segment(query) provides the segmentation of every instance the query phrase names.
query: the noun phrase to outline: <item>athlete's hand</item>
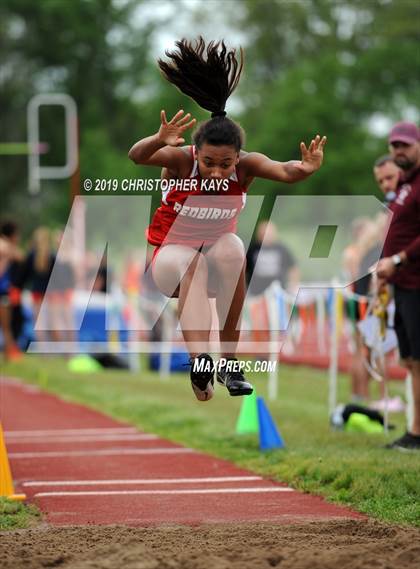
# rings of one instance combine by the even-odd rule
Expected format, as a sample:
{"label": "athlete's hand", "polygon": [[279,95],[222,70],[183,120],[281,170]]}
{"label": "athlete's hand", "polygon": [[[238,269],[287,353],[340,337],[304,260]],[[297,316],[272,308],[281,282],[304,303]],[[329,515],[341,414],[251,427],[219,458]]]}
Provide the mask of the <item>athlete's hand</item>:
{"label": "athlete's hand", "polygon": [[168,123],[165,111],[161,110],[161,125],[158,132],[158,137],[165,145],[174,146],[178,146],[186,142],[182,135],[186,130],[194,126],[196,122],[196,119],[189,120],[191,116],[190,112],[184,116],[184,111],[180,109]]}
{"label": "athlete's hand", "polygon": [[300,147],[302,156],[302,160],[300,166],[300,170],[304,171],[306,174],[310,174],[319,169],[322,164],[323,160],[323,150],[327,140],[326,136],[320,137],[320,135],[316,135],[315,139],[312,140],[308,148],[306,146],[304,142],[300,142]]}

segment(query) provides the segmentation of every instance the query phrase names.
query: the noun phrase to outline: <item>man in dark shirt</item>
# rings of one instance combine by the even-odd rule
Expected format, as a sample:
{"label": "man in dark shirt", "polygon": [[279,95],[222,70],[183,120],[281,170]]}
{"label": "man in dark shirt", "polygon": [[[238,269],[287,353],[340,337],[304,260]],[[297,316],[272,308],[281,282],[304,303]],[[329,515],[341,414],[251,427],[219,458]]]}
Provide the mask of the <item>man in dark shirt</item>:
{"label": "man in dark shirt", "polygon": [[409,432],[389,445],[389,447],[404,450],[420,450],[420,130],[414,123],[400,122],[393,127],[389,136],[390,152],[395,162],[402,170],[395,198],[389,205],[393,215],[383,250],[383,256],[377,266],[377,277],[393,284],[396,308],[395,317],[395,330],[397,334],[401,358],[404,364],[411,371],[414,408],[413,424]]}
{"label": "man in dark shirt", "polygon": [[249,285],[249,292],[253,295],[258,295],[263,293],[270,285],[273,281],[278,281],[284,289],[294,290],[298,287],[299,281],[299,271],[294,257],[287,247],[279,242],[275,225],[268,221],[261,221],[257,228],[257,238],[251,245],[247,254],[247,281]]}

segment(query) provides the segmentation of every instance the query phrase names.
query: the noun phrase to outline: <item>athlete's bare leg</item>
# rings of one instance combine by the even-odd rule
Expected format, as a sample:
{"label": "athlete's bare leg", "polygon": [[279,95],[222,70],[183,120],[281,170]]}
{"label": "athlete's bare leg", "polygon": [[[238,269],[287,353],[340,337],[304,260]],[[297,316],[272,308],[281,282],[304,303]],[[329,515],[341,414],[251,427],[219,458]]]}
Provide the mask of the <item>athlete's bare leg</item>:
{"label": "athlete's bare leg", "polygon": [[213,282],[217,282],[216,306],[219,319],[221,351],[222,357],[235,357],[240,334],[240,320],[246,292],[245,277],[246,258],[243,243],[235,234],[230,233],[222,236],[210,249],[206,255],[210,272],[209,281],[211,286]]}
{"label": "athlete's bare leg", "polygon": [[160,291],[167,296],[171,297],[179,285],[178,316],[186,345],[191,356],[195,356],[201,353],[209,353],[209,340],[211,324],[211,308],[209,303],[207,286],[208,278],[207,262],[204,256],[192,248],[180,245],[165,245],[158,253],[153,264],[153,278]]}

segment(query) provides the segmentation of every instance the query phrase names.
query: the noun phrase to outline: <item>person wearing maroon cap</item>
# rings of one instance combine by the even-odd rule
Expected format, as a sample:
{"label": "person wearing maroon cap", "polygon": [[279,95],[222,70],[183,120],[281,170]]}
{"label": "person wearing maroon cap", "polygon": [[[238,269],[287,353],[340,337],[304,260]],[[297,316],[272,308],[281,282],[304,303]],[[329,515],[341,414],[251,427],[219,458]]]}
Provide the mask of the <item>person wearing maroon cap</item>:
{"label": "person wearing maroon cap", "polygon": [[395,448],[401,450],[420,450],[420,130],[414,123],[400,122],[393,127],[389,136],[389,147],[392,158],[402,170],[395,198],[389,206],[393,215],[383,250],[383,255],[375,268],[382,283],[388,282],[394,285],[394,292],[396,309],[395,316],[395,330],[397,335],[401,359],[412,375],[412,385],[414,408],[413,422],[410,430],[400,438],[388,445],[388,448]]}

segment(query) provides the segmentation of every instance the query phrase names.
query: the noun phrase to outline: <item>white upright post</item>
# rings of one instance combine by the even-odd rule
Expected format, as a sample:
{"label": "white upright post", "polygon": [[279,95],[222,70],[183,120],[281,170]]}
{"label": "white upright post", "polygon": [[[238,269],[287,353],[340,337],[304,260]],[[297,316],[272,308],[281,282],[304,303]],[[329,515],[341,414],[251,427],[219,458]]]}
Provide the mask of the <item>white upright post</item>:
{"label": "white upright post", "polygon": [[337,404],[337,385],[338,363],[338,337],[337,314],[337,290],[335,287],[337,281],[333,281],[332,286],[332,297],[330,317],[331,334],[330,347],[329,383],[328,406],[330,417]]}
{"label": "white upright post", "polygon": [[269,336],[269,344],[270,362],[276,362],[274,369],[270,366],[269,370],[268,385],[268,400],[276,400],[278,393],[278,372],[277,368],[278,348],[278,336],[280,327],[280,323],[278,301],[278,295],[282,294],[282,290],[278,282],[274,282],[265,293],[268,308]]}
{"label": "white upright post", "polygon": [[409,371],[406,376],[405,382],[406,404],[406,411],[407,431],[411,431],[413,425],[414,415],[414,406],[412,386],[412,376]]}

